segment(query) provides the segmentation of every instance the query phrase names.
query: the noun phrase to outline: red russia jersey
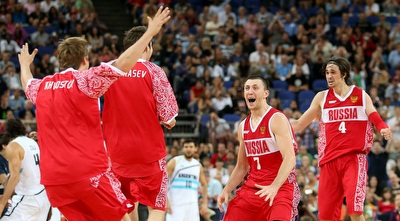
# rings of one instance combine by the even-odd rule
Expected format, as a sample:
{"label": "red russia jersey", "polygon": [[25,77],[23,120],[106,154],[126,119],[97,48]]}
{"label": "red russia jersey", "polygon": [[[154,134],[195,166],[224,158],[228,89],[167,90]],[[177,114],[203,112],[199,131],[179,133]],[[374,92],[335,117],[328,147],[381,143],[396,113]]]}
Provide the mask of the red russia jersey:
{"label": "red russia jersey", "polygon": [[[274,135],[271,130],[271,120],[274,115],[279,114],[283,114],[278,110],[271,107],[262,118],[258,125],[253,128],[251,124],[251,114],[244,120],[243,133],[244,145],[248,162],[250,166],[250,171],[245,184],[246,185],[254,189],[254,184],[267,185],[271,184],[276,177],[283,160],[282,156],[280,152]],[[295,182],[296,178],[294,167],[286,182],[284,183],[291,183]],[[293,130],[291,128],[291,131],[295,154],[297,151],[297,143],[295,142]]]}
{"label": "red russia jersey", "polygon": [[59,185],[76,182],[93,177],[105,171],[108,167],[108,162],[105,150],[100,121],[100,114],[98,104],[98,99],[107,89],[123,72],[117,72],[114,67],[103,63],[101,65],[82,72],[70,68],[63,72],[48,76],[43,79],[31,79],[28,83],[26,91],[26,96],[37,106],[37,120],[38,134],[41,156],[40,168],[41,170],[41,183],[47,185]]}
{"label": "red russia jersey", "polygon": [[320,166],[340,156],[352,153],[368,153],[372,146],[373,138],[373,126],[369,121],[366,112],[364,91],[358,87],[352,86],[347,95],[343,98],[335,94],[332,88],[326,90],[322,108],[322,114],[319,127],[319,143],[318,147],[319,157],[319,164]]}
{"label": "red russia jersey", "polygon": [[134,168],[130,169],[129,165],[134,164],[144,164],[157,161],[166,156],[166,148],[163,129],[159,121],[168,122],[178,115],[178,107],[173,90],[168,80],[164,71],[158,66],[153,63],[140,59],[128,74],[113,84],[105,94],[105,100],[103,112],[103,121],[104,133],[107,146],[113,165],[114,170],[125,170],[123,171],[115,171],[120,175],[124,175],[129,177],[133,174],[139,175],[144,174],[148,175],[148,171],[139,171]]}

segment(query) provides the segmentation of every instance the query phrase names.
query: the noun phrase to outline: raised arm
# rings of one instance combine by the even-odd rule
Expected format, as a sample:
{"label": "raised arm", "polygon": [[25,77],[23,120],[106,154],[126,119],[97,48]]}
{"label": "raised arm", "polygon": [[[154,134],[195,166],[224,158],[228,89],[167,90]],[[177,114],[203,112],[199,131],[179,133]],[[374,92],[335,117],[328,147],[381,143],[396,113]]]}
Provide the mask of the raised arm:
{"label": "raised arm", "polygon": [[30,69],[30,66],[34,59],[34,58],[38,51],[38,49],[34,49],[34,50],[31,55],[29,52],[29,48],[28,43],[25,43],[22,47],[22,48],[19,54],[18,55],[20,65],[21,77],[21,81],[23,89],[25,92],[28,81],[33,77],[33,76]]}
{"label": "raised arm", "polygon": [[135,64],[137,60],[141,57],[143,52],[146,48],[152,39],[160,30],[163,24],[165,24],[170,18],[170,12],[168,7],[163,9],[162,5],[158,10],[156,14],[153,19],[147,16],[149,22],[147,31],[144,34],[135,44],[131,46],[121,54],[117,60],[115,61],[113,65],[124,72],[128,72]]}

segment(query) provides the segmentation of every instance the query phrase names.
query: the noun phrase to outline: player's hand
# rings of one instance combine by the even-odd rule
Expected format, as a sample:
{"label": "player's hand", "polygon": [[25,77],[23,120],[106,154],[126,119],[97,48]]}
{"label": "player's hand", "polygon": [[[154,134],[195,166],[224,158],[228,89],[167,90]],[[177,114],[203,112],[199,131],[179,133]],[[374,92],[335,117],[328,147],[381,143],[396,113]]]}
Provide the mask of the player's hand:
{"label": "player's hand", "polygon": [[261,185],[255,184],[256,187],[260,189],[259,191],[254,194],[258,195],[261,199],[261,197],[266,197],[265,200],[266,201],[270,200],[269,206],[272,206],[272,204],[276,195],[277,195],[278,188],[273,187],[272,185],[267,186],[263,186]]}
{"label": "player's hand", "polygon": [[223,203],[228,204],[229,194],[229,193],[224,190],[221,192],[222,193],[218,195],[217,200],[217,204],[220,211],[223,212],[223,207],[222,205]]}
{"label": "player's hand", "polygon": [[199,210],[201,216],[206,217],[207,217],[208,213],[208,207],[206,202],[205,202],[201,205],[200,210],[200,212]]}
{"label": "player's hand", "polygon": [[384,128],[383,130],[382,128],[380,132],[381,134],[386,140],[390,140],[392,137],[392,130],[391,132],[390,128]]}
{"label": "player's hand", "polygon": [[153,36],[157,35],[163,25],[164,24],[171,18],[170,13],[170,11],[168,7],[165,8],[164,9],[162,5],[158,10],[154,17],[152,18],[148,16],[147,18],[148,20],[148,30],[152,35]]}
{"label": "player's hand", "polygon": [[29,52],[29,47],[28,43],[25,43],[22,47],[20,53],[18,54],[18,58],[21,66],[25,66],[27,67],[33,62],[34,58],[38,51],[39,50],[35,48],[31,55]]}
{"label": "player's hand", "polygon": [[171,120],[169,123],[163,122],[162,121],[162,125],[168,129],[172,129],[175,125],[176,124],[176,120],[175,119]]}

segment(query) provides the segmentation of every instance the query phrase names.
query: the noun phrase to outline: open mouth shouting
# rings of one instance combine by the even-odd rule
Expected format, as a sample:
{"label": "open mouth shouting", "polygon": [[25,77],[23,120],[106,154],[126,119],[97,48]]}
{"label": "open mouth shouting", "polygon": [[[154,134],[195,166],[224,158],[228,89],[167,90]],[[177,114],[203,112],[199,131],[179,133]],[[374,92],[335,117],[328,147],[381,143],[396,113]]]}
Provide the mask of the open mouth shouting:
{"label": "open mouth shouting", "polygon": [[248,98],[248,101],[249,103],[253,103],[257,100],[254,98]]}

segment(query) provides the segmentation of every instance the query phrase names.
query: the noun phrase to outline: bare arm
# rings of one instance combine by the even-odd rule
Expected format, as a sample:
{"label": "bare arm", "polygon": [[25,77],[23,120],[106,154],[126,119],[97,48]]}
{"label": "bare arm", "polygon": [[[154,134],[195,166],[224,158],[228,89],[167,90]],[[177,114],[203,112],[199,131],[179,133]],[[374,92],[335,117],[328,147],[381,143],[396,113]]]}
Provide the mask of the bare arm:
{"label": "bare arm", "polygon": [[7,175],[5,173],[1,173],[3,174],[0,174],[0,185],[1,183],[4,187],[5,186],[7,179]]}
{"label": "bare arm", "polygon": [[0,199],[0,214],[1,214],[7,204],[9,198],[10,199],[11,198],[14,192],[15,188],[18,183],[20,179],[20,175],[21,163],[22,160],[24,155],[24,151],[20,145],[14,142],[11,142],[8,146],[6,151],[8,151],[6,160],[7,159],[9,166],[10,175],[6,186],[4,190],[4,193]]}
{"label": "bare arm", "polygon": [[147,17],[149,22],[147,31],[144,34],[135,44],[131,46],[121,54],[117,60],[115,61],[113,65],[124,72],[128,72],[135,64],[138,59],[142,56],[142,52],[144,52],[149,43],[152,39],[160,30],[163,24],[164,24],[170,19],[169,12],[170,14],[169,8],[165,8],[164,10],[162,6],[158,10],[156,14],[153,19]]}
{"label": "bare arm", "polygon": [[22,87],[24,90],[25,92],[27,84],[30,79],[33,78],[32,71],[31,73],[30,66],[32,62],[33,62],[34,58],[38,51],[38,49],[34,49],[34,50],[31,55],[29,52],[29,50],[28,43],[25,43],[22,47],[22,48],[18,56],[20,64],[21,78]]}
{"label": "bare arm", "polygon": [[232,173],[228,182],[222,192],[218,197],[218,206],[221,211],[222,211],[222,203],[228,203],[229,194],[242,182],[249,169],[247,158],[245,153],[244,144],[242,133],[243,123],[245,122],[241,122],[239,126],[238,133],[238,139],[240,143],[240,145],[238,155],[237,163]]}
{"label": "bare arm", "polygon": [[316,116],[320,115],[321,111],[321,106],[324,96],[325,91],[322,91],[317,93],[312,102],[310,106],[307,110],[298,120],[294,120],[292,121],[291,122],[294,132],[299,132],[301,131],[314,120]]}
{"label": "bare arm", "polygon": [[208,210],[208,204],[207,206],[208,198],[208,186],[204,173],[204,169],[202,165],[200,163],[200,181],[202,188],[202,199],[204,199],[202,205],[201,204],[201,209],[200,214],[207,214]]}
{"label": "bare arm", "polygon": [[255,185],[260,189],[256,194],[262,197],[266,196],[266,202],[269,198],[270,202],[270,205],[272,205],[274,199],[279,189],[288,178],[290,173],[294,168],[296,164],[296,159],[293,144],[295,141],[290,129],[289,123],[286,117],[282,114],[275,114],[271,120],[271,129],[276,139],[280,153],[281,153],[283,160],[281,164],[277,175],[273,182],[268,186],[261,186],[257,184]]}

